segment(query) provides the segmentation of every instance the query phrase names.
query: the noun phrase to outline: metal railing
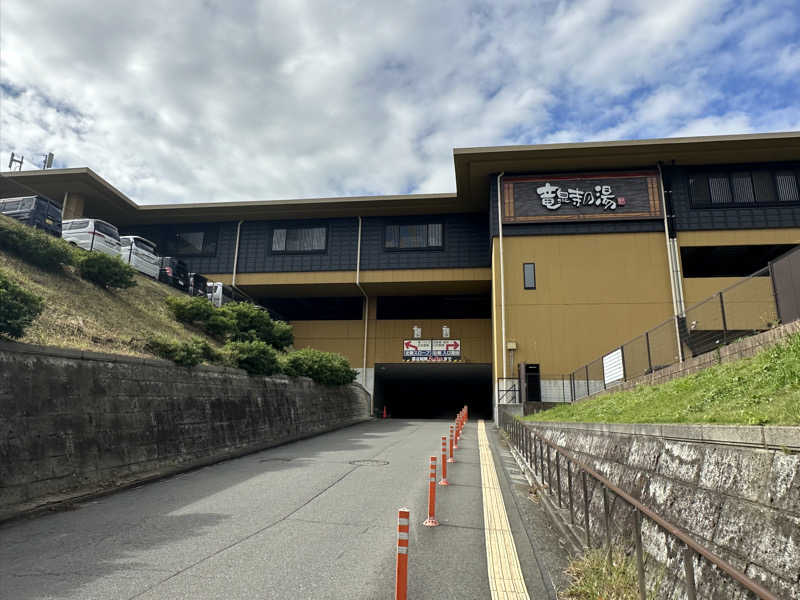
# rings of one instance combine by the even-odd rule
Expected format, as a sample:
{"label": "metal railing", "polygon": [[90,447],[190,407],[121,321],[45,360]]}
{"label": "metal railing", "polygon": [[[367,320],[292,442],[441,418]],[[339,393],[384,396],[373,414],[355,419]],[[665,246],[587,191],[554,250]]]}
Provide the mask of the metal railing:
{"label": "metal railing", "polygon": [[[612,559],[612,546],[623,543],[630,535],[636,559],[637,581],[640,599],[646,600],[649,583],[654,585],[658,579],[658,574],[671,566],[673,579],[681,581],[689,600],[695,600],[700,592],[700,597],[732,597],[731,593],[719,595],[721,586],[726,592],[733,592],[730,586],[764,600],[779,600],[776,596],[691,537],[688,533],[668,521],[624,491],[601,474],[514,418],[501,414],[501,428],[507,433],[510,443],[539,480],[543,489],[561,509],[569,508],[569,518],[572,528],[582,530],[586,548],[607,546],[607,559],[610,566]],[[665,547],[672,548],[675,561],[670,565],[667,551],[666,564],[659,563],[645,549],[645,542],[651,542],[659,532],[665,534]],[[597,506],[593,512],[592,506],[602,502],[602,513]],[[601,518],[592,517],[592,512],[602,514]],[[643,538],[643,530],[649,537]]]}
{"label": "metal railing", "polygon": [[573,401],[601,392],[620,383],[651,373],[685,360],[714,350],[736,340],[765,331],[777,325],[779,320],[769,267],[765,267],[733,285],[686,309],[684,315],[671,318],[566,375]]}
{"label": "metal railing", "polygon": [[497,379],[497,396],[499,404],[515,404],[520,402],[520,386],[518,378],[503,378],[501,377]]}

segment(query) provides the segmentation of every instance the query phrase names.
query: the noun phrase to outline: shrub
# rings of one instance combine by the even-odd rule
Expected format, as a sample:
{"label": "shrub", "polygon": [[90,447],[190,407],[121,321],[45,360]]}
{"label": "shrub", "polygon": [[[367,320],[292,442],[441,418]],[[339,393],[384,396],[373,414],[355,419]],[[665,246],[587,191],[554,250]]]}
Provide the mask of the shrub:
{"label": "shrub", "polygon": [[176,296],[168,296],[165,301],[169,309],[178,322],[193,324],[199,324],[203,325],[207,322],[214,312],[215,308],[207,299],[202,297]]}
{"label": "shrub", "polygon": [[232,302],[222,306],[220,310],[225,314],[234,319],[237,331],[234,335],[235,341],[250,341],[257,340],[264,341],[271,345],[276,346],[273,342],[274,323],[267,311],[253,304],[244,302]]}
{"label": "shrub", "polygon": [[99,252],[86,252],[81,255],[78,261],[78,269],[81,277],[105,288],[114,288],[123,289],[135,286],[134,270],[131,266],[124,263],[117,257],[113,257]]}
{"label": "shrub", "polygon": [[19,338],[24,335],[24,330],[36,319],[43,309],[43,302],[41,298],[28,292],[8,279],[4,274],[0,271],[0,337]]}
{"label": "shrub", "polygon": [[223,341],[227,339],[235,336],[238,331],[237,325],[234,318],[218,309],[214,309],[213,313],[205,323],[203,327],[210,336]]}
{"label": "shrub", "polygon": [[232,341],[225,344],[224,351],[230,365],[246,370],[250,375],[272,375],[281,371],[276,350],[263,341]]}
{"label": "shrub", "polygon": [[19,257],[29,263],[48,271],[59,271],[63,265],[74,264],[74,252],[70,245],[62,239],[54,237],[40,230],[22,224],[4,215],[0,215],[0,248]]}
{"label": "shrub", "polygon": [[350,366],[346,358],[339,354],[306,348],[288,354],[285,360],[284,372],[291,376],[304,376],[309,377],[315,381],[327,385],[344,385],[354,381],[357,374]]}
{"label": "shrub", "polygon": [[180,342],[164,338],[154,337],[147,340],[144,348],[156,356],[172,361],[182,366],[191,367],[195,366],[204,360],[211,363],[217,363],[222,361],[222,354],[216,349],[211,346],[204,340],[195,338],[187,342]]}
{"label": "shrub", "polygon": [[272,344],[277,349],[282,350],[292,345],[294,341],[292,326],[283,321],[273,321]]}

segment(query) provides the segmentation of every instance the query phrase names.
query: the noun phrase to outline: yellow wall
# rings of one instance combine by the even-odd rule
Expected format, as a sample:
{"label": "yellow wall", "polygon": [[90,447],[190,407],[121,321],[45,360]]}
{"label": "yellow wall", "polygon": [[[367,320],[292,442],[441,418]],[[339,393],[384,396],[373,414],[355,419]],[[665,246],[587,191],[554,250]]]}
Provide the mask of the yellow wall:
{"label": "yellow wall", "polygon": [[[506,320],[506,341],[516,341],[518,348],[507,376],[516,377],[516,363],[539,363],[543,378],[560,376],[598,357],[670,317],[672,309],[664,233],[632,233],[619,234],[504,237]],[[495,332],[497,339],[497,360],[501,361],[500,304],[499,272],[493,279],[493,300]],[[536,290],[525,290],[523,286],[523,266],[526,261],[536,264]],[[493,265],[499,265],[499,240],[493,240]],[[497,376],[502,376],[502,363],[498,363]]]}
{"label": "yellow wall", "polygon": [[[722,314],[718,298],[708,299],[724,289],[725,324],[729,330],[766,329],[777,320],[770,277],[758,277],[743,281],[744,277],[715,277],[711,278],[683,278],[683,284],[688,323],[693,325],[694,330],[719,330],[723,329]],[[767,244],[800,244],[800,228],[780,229],[680,232],[678,238],[679,246],[713,246]]]}
{"label": "yellow wall", "polygon": [[[367,367],[373,367],[375,363],[403,363],[402,350],[403,339],[412,339],[412,326],[421,326],[424,339],[440,338],[443,324],[449,326],[451,339],[460,339],[462,346],[462,361],[473,363],[491,363],[491,319],[457,319],[375,320],[375,299],[371,297],[368,333]],[[292,321],[295,338],[294,348],[312,347],[319,350],[339,352],[346,357],[355,369],[363,366],[364,322],[355,320],[339,321],[310,321]]]}
{"label": "yellow wall", "polygon": [[800,244],[800,228],[783,228],[779,229],[722,230],[698,231],[678,232],[677,238],[679,246],[740,245],[753,244]]}

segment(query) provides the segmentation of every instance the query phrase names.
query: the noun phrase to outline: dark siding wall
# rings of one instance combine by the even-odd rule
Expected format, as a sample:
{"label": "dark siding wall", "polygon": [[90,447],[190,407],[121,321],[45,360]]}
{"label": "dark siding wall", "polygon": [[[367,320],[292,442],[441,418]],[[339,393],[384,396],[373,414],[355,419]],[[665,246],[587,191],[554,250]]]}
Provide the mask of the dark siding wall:
{"label": "dark siding wall", "polygon": [[[490,267],[491,263],[487,218],[485,214],[446,214],[414,218],[373,217],[363,219],[362,251],[361,268],[365,270],[386,269],[446,268]],[[404,222],[443,222],[444,246],[443,250],[422,250],[388,251],[384,250],[384,234],[386,225],[398,222],[398,218]]]}
{"label": "dark siding wall", "polygon": [[[224,222],[219,224],[219,235],[216,255],[209,257],[181,257],[187,264],[190,272],[207,273],[230,273],[233,265],[237,222]],[[156,243],[160,253],[165,246],[166,229],[162,225],[142,225],[124,228],[121,232],[123,235],[130,234],[140,235]]]}
{"label": "dark siding wall", "polygon": [[[356,270],[358,235],[358,219],[353,217],[336,219],[279,221],[247,221],[242,224],[238,265],[238,273]],[[389,217],[363,218],[362,269],[466,268],[486,267],[491,265],[487,220],[484,214],[448,214],[421,218],[421,221],[442,221],[444,225],[444,250],[385,251],[384,246],[384,226],[397,220]],[[275,254],[271,252],[272,230],[277,227],[306,226],[317,226],[328,225],[327,251],[323,253],[303,254]],[[237,222],[220,223],[217,255],[213,257],[183,257],[190,271],[205,273],[230,273],[233,265]],[[166,228],[160,225],[130,227],[122,233],[141,235],[164,247]],[[414,221],[417,217],[397,217],[404,222]]]}
{"label": "dark siding wall", "polygon": [[[343,219],[245,222],[242,227],[239,260],[239,272],[288,272],[311,271],[352,270],[356,268],[357,237],[358,233],[357,218],[343,218]],[[273,228],[299,226],[308,227],[328,225],[327,251],[323,253],[309,254],[284,254],[271,252]]]}
{"label": "dark siding wall", "polygon": [[677,230],[717,230],[800,227],[800,206],[788,207],[767,207],[691,208],[688,179],[688,170],[680,167],[664,167],[665,179],[671,179],[672,187],[672,198]]}

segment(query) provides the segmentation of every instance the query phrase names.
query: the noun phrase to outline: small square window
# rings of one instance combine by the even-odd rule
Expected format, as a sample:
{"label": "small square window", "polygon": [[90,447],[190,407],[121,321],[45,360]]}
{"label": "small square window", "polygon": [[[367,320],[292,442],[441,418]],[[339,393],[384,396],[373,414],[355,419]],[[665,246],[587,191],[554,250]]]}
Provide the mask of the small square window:
{"label": "small square window", "polygon": [[524,263],[523,267],[524,289],[536,289],[535,274],[535,263]]}

